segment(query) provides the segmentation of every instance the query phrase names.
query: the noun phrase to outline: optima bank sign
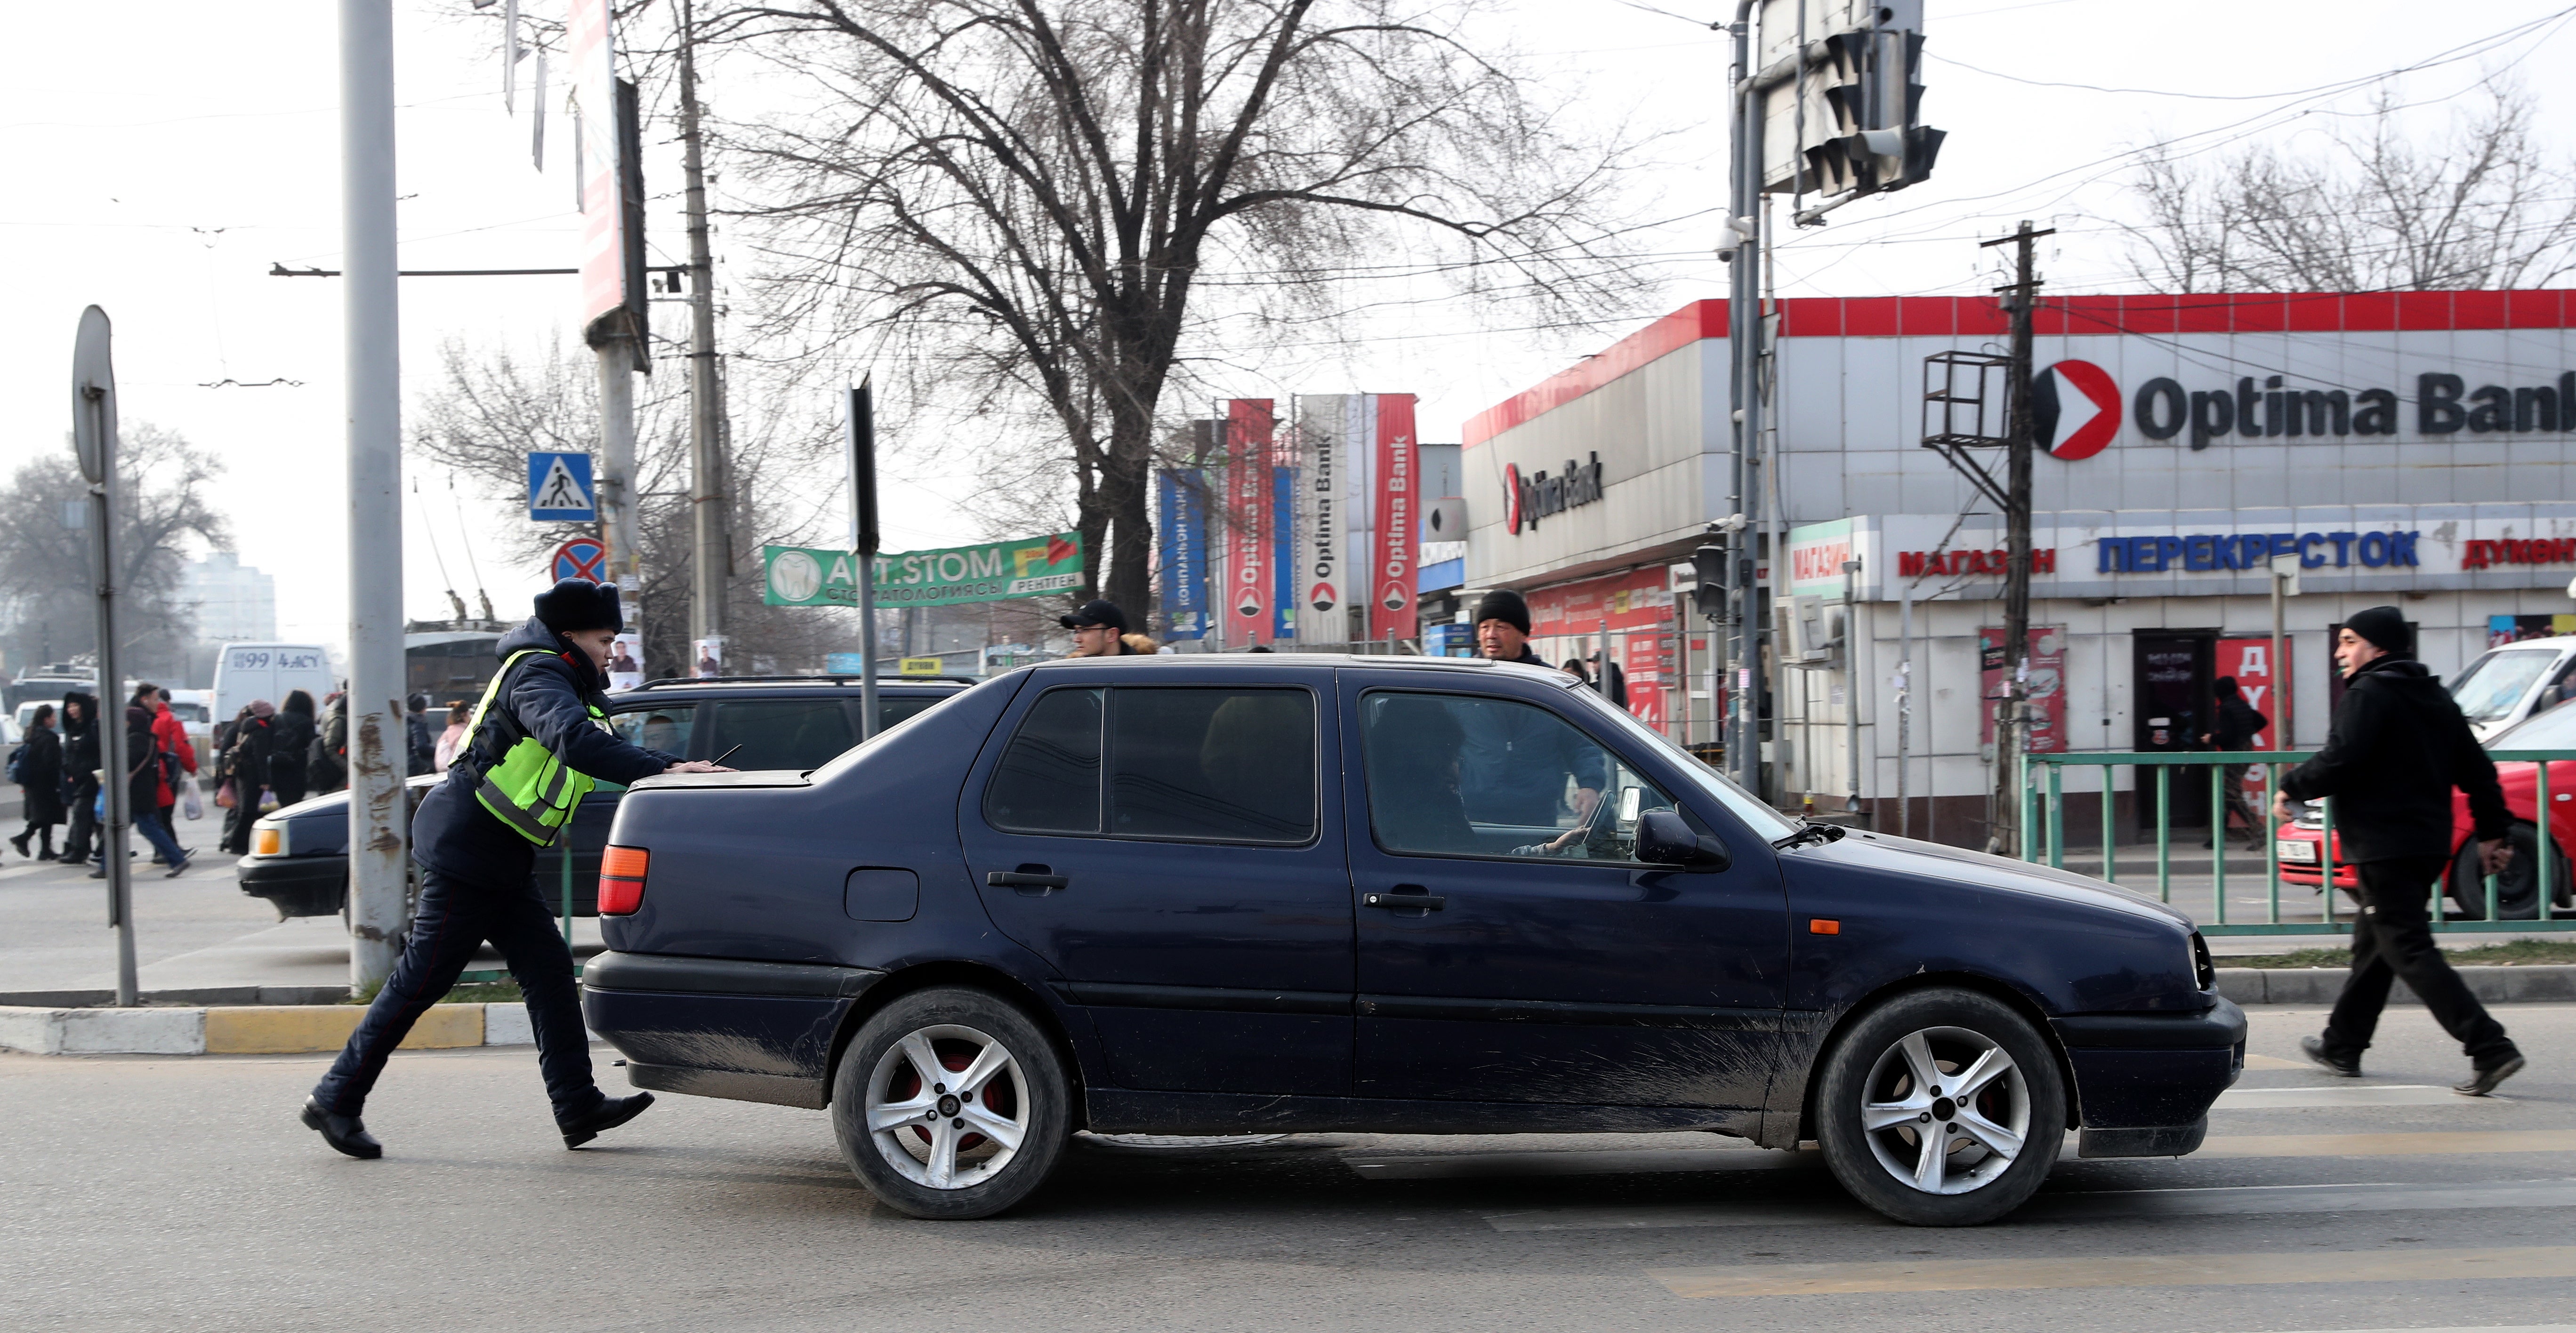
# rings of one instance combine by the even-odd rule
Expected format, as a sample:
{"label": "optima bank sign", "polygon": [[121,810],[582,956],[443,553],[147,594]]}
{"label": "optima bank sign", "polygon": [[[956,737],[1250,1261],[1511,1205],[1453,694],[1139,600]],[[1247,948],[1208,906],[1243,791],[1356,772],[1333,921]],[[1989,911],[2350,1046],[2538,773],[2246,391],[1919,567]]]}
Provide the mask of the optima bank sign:
{"label": "optima bank sign", "polygon": [[[2195,452],[2229,436],[2246,441],[2389,437],[2410,431],[2427,441],[2466,436],[2576,432],[2576,371],[2562,371],[2545,383],[2483,383],[2448,368],[2417,371],[2403,388],[2322,386],[2287,373],[2241,374],[2205,387],[2165,374],[2143,380],[2126,403],[2128,419],[2150,441],[2186,440]],[[2061,360],[2043,369],[2033,380],[2034,422],[2038,439],[2051,455],[2063,461],[2079,461],[2100,453],[2120,431],[2124,402],[2113,374],[2086,360]]]}

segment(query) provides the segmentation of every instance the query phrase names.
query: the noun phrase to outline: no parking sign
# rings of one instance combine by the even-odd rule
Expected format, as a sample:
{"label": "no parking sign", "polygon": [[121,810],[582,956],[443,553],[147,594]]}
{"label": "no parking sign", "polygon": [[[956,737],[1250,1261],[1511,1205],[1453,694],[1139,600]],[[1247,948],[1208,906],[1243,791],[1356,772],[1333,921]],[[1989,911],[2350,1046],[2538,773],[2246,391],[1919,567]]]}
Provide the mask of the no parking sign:
{"label": "no parking sign", "polygon": [[557,547],[551,559],[551,576],[554,580],[579,579],[595,582],[609,582],[605,564],[607,552],[603,543],[597,538],[585,536],[569,539]]}

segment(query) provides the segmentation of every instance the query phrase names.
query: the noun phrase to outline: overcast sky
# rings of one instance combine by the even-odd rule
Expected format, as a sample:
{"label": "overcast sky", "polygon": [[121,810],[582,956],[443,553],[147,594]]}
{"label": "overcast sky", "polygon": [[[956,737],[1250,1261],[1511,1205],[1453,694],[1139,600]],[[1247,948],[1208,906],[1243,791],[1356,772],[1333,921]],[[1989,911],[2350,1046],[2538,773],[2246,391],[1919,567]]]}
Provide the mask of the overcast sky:
{"label": "overcast sky", "polygon": [[[95,302],[113,317],[123,414],[179,430],[227,463],[214,500],[232,518],[241,559],[276,576],[281,635],[337,643],[346,633],[339,283],[265,276],[272,262],[336,269],[340,261],[335,8],[318,2],[258,7],[132,0],[122,5],[13,6],[15,61],[0,94],[0,137],[20,183],[4,215],[15,315],[0,332],[0,468],[67,446],[69,351],[80,308]],[[2331,7],[2194,0],[1929,0],[1926,121],[1951,133],[1932,183],[1847,207],[1779,254],[1782,295],[1966,294],[1991,288],[1993,255],[1975,245],[2027,216],[2061,228],[2042,256],[2052,291],[2138,291],[2110,218],[2129,215],[2127,152],[2163,137],[2216,146],[2250,131],[2287,148],[2315,150],[2333,126],[2354,127],[2368,90],[2282,97],[2414,65],[2451,48],[2561,13],[2556,0],[2500,0],[2444,7],[2361,0]],[[526,84],[516,119],[505,112],[486,28],[458,18],[463,0],[397,2],[402,263],[407,268],[568,266],[577,261],[568,122],[554,117],[545,173],[531,169]],[[1485,30],[1534,54],[1584,117],[1670,128],[1640,216],[1683,219],[1650,234],[1672,277],[1655,310],[1723,292],[1723,268],[1708,257],[1725,169],[1723,37],[1668,13],[1722,18],[1721,6],[1687,0],[1513,0]],[[1618,336],[1525,328],[1509,314],[1435,303],[1365,321],[1362,347],[1305,365],[1242,372],[1241,397],[1369,390],[1419,393],[1424,437],[1454,439],[1464,419]],[[407,388],[422,388],[448,340],[538,352],[570,346],[573,278],[405,279],[401,295]],[[444,587],[485,585],[506,616],[542,583],[542,571],[478,559],[501,520],[423,471],[405,526],[410,615],[445,616]],[[2429,127],[2487,72],[2518,71],[2543,102],[2542,134],[2562,151],[2576,145],[2576,103],[2560,77],[2576,54],[2564,15],[2486,53],[2408,75],[2400,85]],[[951,503],[973,479],[906,463],[899,403],[888,403],[889,544],[918,549],[984,537]],[[658,263],[680,250],[676,173],[648,158]],[[562,0],[522,0],[529,11],[559,18]],[[728,94],[715,70],[708,93],[721,109]],[[2089,83],[2116,93],[2026,83]]]}

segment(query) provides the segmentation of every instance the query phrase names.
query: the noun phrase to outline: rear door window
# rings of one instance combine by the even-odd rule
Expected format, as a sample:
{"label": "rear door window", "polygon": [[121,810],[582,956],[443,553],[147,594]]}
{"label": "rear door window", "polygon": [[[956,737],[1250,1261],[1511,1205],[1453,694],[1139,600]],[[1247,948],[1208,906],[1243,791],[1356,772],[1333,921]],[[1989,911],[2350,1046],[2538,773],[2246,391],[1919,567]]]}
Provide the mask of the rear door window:
{"label": "rear door window", "polygon": [[619,737],[639,747],[686,758],[689,754],[689,744],[696,720],[697,704],[677,703],[622,711],[614,715],[610,724]]}
{"label": "rear door window", "polygon": [[1316,712],[1313,696],[1302,689],[1136,688],[1052,690],[1034,705],[1006,750],[986,793],[986,814],[993,828],[1012,832],[1097,835],[1143,839],[1296,845],[1313,839],[1317,822]]}
{"label": "rear door window", "polygon": [[1134,688],[1112,691],[1110,727],[1110,834],[1123,837],[1285,844],[1303,843],[1313,836],[1316,823],[1316,725],[1313,695],[1299,689]]}
{"label": "rear door window", "polygon": [[726,767],[744,770],[808,770],[822,766],[857,743],[850,716],[837,698],[777,700],[728,700],[712,705],[712,732],[704,753],[711,759],[734,752],[722,761]]}

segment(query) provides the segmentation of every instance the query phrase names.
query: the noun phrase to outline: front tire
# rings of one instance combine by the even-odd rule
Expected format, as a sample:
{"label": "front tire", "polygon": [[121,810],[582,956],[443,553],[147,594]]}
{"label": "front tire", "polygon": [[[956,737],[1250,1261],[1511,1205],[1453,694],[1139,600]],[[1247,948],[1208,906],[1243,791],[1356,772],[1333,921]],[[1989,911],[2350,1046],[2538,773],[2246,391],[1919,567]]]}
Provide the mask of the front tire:
{"label": "front tire", "polygon": [[900,997],[866,1021],[845,1052],[834,1079],[832,1118],[841,1149],[853,1171],[879,1199],[911,1217],[940,1220],[978,1219],[1000,1213],[1024,1200],[1054,1170],[1069,1133],[1069,1082],[1054,1045],[1021,1009],[986,991],[940,986]]}
{"label": "front tire", "polygon": [[1893,1220],[1913,1225],[1966,1226],[1990,1222],[2015,1210],[2037,1190],[2058,1157],[2066,1121],[2066,1093],[2054,1051],[2025,1018],[1990,996],[1944,986],[1902,994],[1864,1013],[1826,1050],[1816,1085],[1814,1121],[1826,1163],[1851,1196]]}

